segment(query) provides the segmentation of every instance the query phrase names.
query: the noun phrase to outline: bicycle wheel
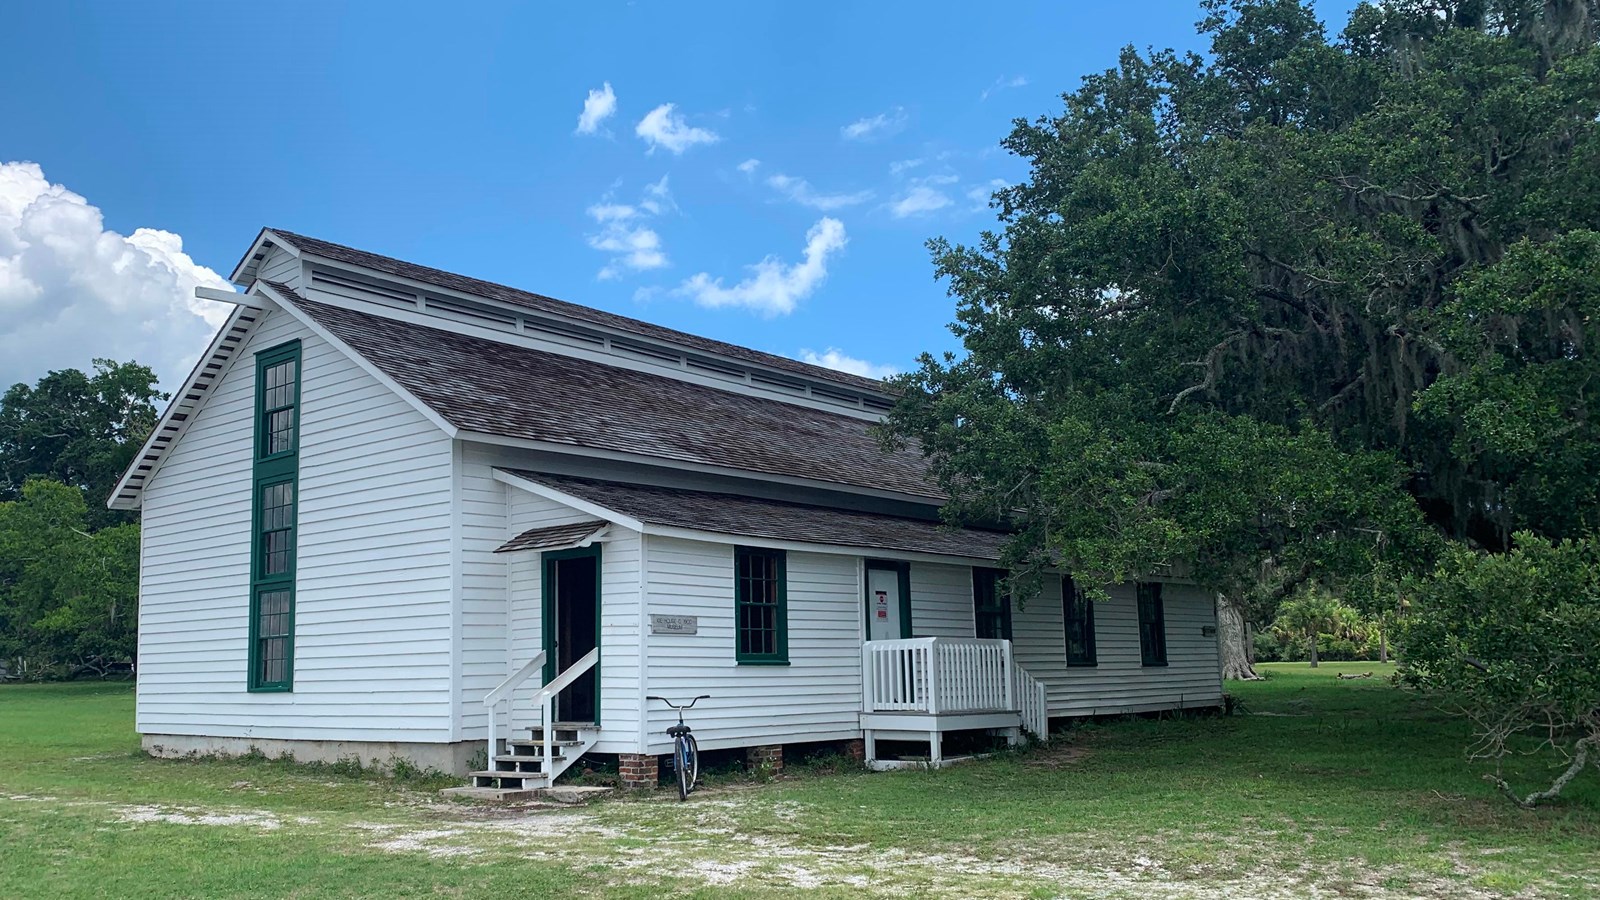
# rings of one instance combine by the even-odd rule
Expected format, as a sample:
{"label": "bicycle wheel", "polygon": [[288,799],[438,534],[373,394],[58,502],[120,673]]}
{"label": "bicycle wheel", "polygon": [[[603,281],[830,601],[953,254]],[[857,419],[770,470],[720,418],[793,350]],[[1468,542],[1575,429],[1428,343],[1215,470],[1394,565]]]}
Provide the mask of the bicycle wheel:
{"label": "bicycle wheel", "polygon": [[685,736],[679,736],[675,742],[674,766],[680,794],[680,801],[685,801],[692,786],[690,751],[688,741]]}
{"label": "bicycle wheel", "polygon": [[699,772],[698,755],[698,747],[696,739],[691,735],[684,735],[687,744],[689,759],[689,771],[690,775],[688,790],[690,793],[697,788]]}

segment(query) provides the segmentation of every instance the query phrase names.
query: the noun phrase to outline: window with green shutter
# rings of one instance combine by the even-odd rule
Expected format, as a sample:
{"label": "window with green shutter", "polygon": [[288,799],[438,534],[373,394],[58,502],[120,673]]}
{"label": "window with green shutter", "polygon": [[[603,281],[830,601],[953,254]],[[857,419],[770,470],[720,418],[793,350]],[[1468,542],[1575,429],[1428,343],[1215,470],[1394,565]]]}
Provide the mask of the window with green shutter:
{"label": "window with green shutter", "polygon": [[1003,590],[1006,571],[999,569],[973,568],[975,632],[976,637],[981,638],[1010,640],[1012,636],[1011,605],[1009,597]]}
{"label": "window with green shutter", "polygon": [[740,664],[763,665],[788,665],[786,609],[786,555],[782,550],[735,547],[735,601],[736,661]]}
{"label": "window with green shutter", "polygon": [[297,340],[257,353],[252,495],[252,534],[248,688],[253,691],[290,691],[293,685],[295,568],[299,426],[300,344]]}

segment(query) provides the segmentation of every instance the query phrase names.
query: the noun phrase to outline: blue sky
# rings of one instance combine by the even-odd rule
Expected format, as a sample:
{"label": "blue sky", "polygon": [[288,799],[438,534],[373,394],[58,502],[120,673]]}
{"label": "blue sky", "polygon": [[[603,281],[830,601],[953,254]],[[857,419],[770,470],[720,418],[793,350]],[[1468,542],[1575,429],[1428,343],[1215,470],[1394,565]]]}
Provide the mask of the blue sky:
{"label": "blue sky", "polygon": [[[0,63],[0,163],[33,162],[0,178],[0,374],[5,385],[104,355],[155,363],[169,388],[198,353],[214,314],[177,295],[230,270],[261,225],[281,227],[795,357],[830,351],[875,367],[906,368],[919,351],[951,349],[952,301],[934,279],[923,241],[936,235],[967,242],[995,222],[983,199],[992,184],[1022,179],[1026,169],[998,148],[1013,118],[1055,113],[1083,74],[1109,67],[1123,45],[1199,48],[1197,2],[776,5],[745,3],[422,4],[52,3],[16,4],[6,15],[12,39]],[[60,212],[21,225],[42,196]],[[579,130],[590,92],[591,126]]]}

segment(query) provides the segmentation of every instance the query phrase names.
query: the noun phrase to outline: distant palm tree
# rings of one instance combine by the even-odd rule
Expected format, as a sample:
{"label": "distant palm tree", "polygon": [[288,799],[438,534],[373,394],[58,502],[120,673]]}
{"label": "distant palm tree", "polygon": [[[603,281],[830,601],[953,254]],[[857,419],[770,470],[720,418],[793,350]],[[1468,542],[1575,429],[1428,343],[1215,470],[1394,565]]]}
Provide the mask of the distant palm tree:
{"label": "distant palm tree", "polygon": [[1280,640],[1287,643],[1302,639],[1306,641],[1310,667],[1319,666],[1319,638],[1322,633],[1357,640],[1365,637],[1366,624],[1358,611],[1342,603],[1331,594],[1317,587],[1308,587],[1281,606],[1277,618],[1269,628]]}

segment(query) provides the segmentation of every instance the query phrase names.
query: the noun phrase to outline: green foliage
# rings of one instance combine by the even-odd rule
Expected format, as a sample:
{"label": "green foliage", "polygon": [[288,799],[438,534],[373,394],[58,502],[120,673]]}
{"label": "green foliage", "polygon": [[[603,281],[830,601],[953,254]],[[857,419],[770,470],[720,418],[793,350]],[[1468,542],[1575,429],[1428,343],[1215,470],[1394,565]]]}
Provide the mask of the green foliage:
{"label": "green foliage", "polygon": [[92,529],[137,521],[135,513],[107,510],[103,503],[157,420],[156,402],[166,397],[155,389],[156,377],[152,370],[137,363],[95,359],[93,375],[74,369],[50,372],[31,387],[19,382],[0,396],[0,500],[15,500],[29,478],[49,478],[83,490],[89,503],[86,523]]}
{"label": "green foliage", "polygon": [[1442,341],[1453,351],[1452,369],[1418,397],[1417,411],[1451,436],[1451,453],[1472,467],[1498,476],[1484,487],[1481,503],[1503,529],[1526,528],[1551,537],[1576,536],[1600,530],[1600,391],[1600,288],[1600,233],[1584,230],[1561,235],[1545,242],[1522,241],[1511,247],[1500,261],[1464,280],[1436,317]]}
{"label": "green foliage", "polygon": [[39,478],[24,484],[20,499],[0,502],[0,656],[20,675],[32,677],[69,676],[84,671],[104,673],[112,664],[130,661],[134,654],[138,586],[139,526],[119,525],[93,533],[87,530],[88,512],[80,489]]}
{"label": "green foliage", "polygon": [[1279,648],[1273,657],[1293,661],[1309,659],[1313,666],[1326,659],[1341,660],[1369,659],[1376,655],[1376,642],[1379,630],[1377,623],[1329,592],[1310,585],[1282,604],[1269,628],[1269,639],[1274,640]]}
{"label": "green foliage", "polygon": [[84,672],[106,673],[107,667],[132,661],[137,613],[139,538],[136,512],[108,510],[104,502],[157,420],[155,402],[166,397],[155,390],[155,374],[147,366],[96,359],[93,375],[72,369],[50,372],[33,386],[17,383],[0,397],[0,658],[24,677],[62,677]]}
{"label": "green foliage", "polygon": [[1404,652],[1401,676],[1404,682],[1454,699],[1478,726],[1474,755],[1500,762],[1518,749],[1517,738],[1532,732],[1564,761],[1600,741],[1600,538],[1549,542],[1528,532],[1519,532],[1510,551],[1492,555],[1457,546],[1444,555],[1432,577],[1415,581],[1401,635]]}

